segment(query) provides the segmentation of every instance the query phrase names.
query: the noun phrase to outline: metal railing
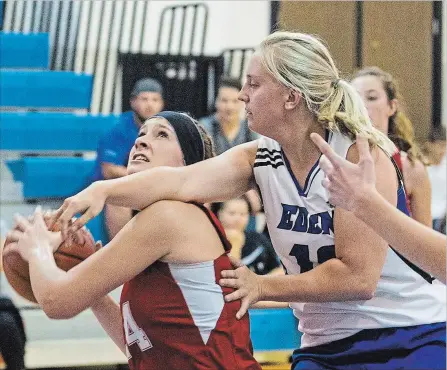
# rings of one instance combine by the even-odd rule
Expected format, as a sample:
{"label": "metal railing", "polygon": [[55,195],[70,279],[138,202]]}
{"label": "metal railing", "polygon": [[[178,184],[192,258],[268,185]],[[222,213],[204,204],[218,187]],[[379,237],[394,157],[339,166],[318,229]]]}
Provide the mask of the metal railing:
{"label": "metal railing", "polygon": [[[50,70],[71,71],[95,75],[90,112],[105,114],[122,112],[122,69],[119,56],[126,53],[139,54],[182,55],[204,55],[208,25],[208,8],[204,3],[170,6],[163,9],[158,20],[151,10],[151,0],[124,1],[68,1],[64,0],[43,1],[18,0],[4,3],[2,31],[7,32],[34,33],[43,32],[49,34],[50,44]],[[254,50],[250,48],[228,49],[223,52],[224,64],[224,74],[242,78],[249,56]],[[158,35],[154,36],[154,28],[152,22],[158,25]]]}

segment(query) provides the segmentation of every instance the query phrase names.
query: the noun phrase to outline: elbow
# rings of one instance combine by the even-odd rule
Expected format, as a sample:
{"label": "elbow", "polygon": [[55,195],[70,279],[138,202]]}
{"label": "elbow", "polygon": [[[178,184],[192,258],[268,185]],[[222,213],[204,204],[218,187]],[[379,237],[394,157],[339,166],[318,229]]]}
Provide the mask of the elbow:
{"label": "elbow", "polygon": [[55,320],[63,320],[70,319],[76,316],[78,313],[64,307],[52,305],[45,305],[47,306],[42,306],[42,308],[48,318]]}
{"label": "elbow", "polygon": [[368,280],[364,277],[357,277],[355,280],[355,285],[352,286],[356,286],[355,292],[356,300],[368,300],[372,299],[375,295],[377,286],[377,281],[372,281]]}
{"label": "elbow", "polygon": [[373,298],[375,294],[375,289],[364,289],[366,290],[359,291],[358,294],[357,300],[369,300]]}
{"label": "elbow", "polygon": [[77,315],[80,312],[76,312],[73,306],[53,296],[54,297],[45,297],[40,300],[39,301],[40,306],[45,313],[48,318],[56,320],[70,319]]}

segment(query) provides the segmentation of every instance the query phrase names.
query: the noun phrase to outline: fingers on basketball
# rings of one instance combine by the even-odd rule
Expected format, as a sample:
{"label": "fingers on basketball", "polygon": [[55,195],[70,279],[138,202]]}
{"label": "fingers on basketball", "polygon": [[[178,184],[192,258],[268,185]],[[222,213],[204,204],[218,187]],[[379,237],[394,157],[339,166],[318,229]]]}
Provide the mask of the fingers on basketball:
{"label": "fingers on basketball", "polygon": [[[7,237],[5,243],[2,255],[3,267],[7,280],[15,291],[24,298],[32,302],[38,303],[33,293],[30,280],[28,263],[22,259],[17,248],[17,244],[14,239]],[[58,267],[65,271],[69,270],[80,263],[101,248],[100,244],[96,243],[91,233],[86,227],[83,227],[74,234],[74,239],[70,245],[64,241],[54,254],[55,261]],[[60,230],[60,223],[55,223],[52,228],[52,232]],[[49,225],[50,217],[46,216],[44,219],[47,226]],[[17,233],[21,232],[17,229],[10,231]]]}

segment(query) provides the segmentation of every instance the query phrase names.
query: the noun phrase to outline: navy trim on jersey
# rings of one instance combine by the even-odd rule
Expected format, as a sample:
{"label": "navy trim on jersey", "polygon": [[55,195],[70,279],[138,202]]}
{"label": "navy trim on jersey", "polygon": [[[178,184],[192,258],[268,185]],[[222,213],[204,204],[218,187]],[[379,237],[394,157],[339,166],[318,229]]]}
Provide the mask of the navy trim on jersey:
{"label": "navy trim on jersey", "polygon": [[[398,166],[392,156],[390,158],[395,168],[398,178],[399,185],[397,192],[397,208],[406,215],[410,217],[410,214],[407,205],[406,197],[406,193],[404,185],[403,176]],[[410,268],[422,277],[426,281],[431,284],[435,278],[411,262],[398,252],[390,245],[390,247],[403,262]]]}
{"label": "navy trim on jersey", "polygon": [[[285,164],[290,175],[295,185],[300,196],[302,196],[306,197],[307,195],[305,191],[301,187],[292,170],[290,166],[290,163],[286,156],[284,152],[282,150],[282,152],[284,159]],[[307,175],[304,186],[304,189],[307,189],[309,182],[310,176],[312,175],[319,163],[320,156]]]}
{"label": "navy trim on jersey", "polygon": [[308,194],[311,186],[315,177],[317,176],[321,169],[319,167],[318,170],[314,172],[314,173],[307,187],[306,189],[305,187],[305,196],[307,197]]}
{"label": "navy trim on jersey", "polygon": [[[291,168],[290,163],[285,154],[283,150],[281,149],[282,154],[287,168],[290,175],[295,185],[300,196],[307,197],[310,188],[314,179],[320,170],[320,168],[316,171],[314,170],[318,167],[321,156],[321,154],[307,175],[304,186],[304,189],[302,189]],[[325,141],[328,142],[330,135],[330,131],[325,129]]]}

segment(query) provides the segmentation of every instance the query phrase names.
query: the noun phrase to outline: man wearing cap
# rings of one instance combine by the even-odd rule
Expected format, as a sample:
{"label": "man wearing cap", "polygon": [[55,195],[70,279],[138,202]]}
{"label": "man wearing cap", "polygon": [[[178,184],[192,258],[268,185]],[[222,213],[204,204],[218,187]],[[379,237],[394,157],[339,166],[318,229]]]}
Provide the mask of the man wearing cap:
{"label": "man wearing cap", "polygon": [[[126,168],[130,151],[138,135],[139,129],[145,120],[163,110],[164,103],[163,98],[163,88],[159,82],[150,78],[137,80],[133,88],[130,99],[131,110],[123,113],[122,114],[119,121],[105,136],[100,139],[97,151],[97,158],[93,177],[93,181],[115,178],[125,176],[127,172]],[[105,216],[107,231],[111,240],[116,234],[131,218],[131,210],[126,208],[108,205],[105,209]]]}

